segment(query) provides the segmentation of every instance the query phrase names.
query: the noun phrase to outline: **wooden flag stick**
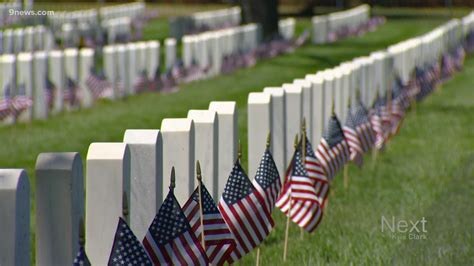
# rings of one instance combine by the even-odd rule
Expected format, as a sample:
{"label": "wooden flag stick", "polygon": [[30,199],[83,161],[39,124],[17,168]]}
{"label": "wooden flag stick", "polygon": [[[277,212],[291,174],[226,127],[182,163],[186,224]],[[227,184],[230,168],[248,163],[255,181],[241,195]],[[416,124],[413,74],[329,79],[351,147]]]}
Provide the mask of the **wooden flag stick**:
{"label": "wooden flag stick", "polygon": [[344,167],[344,189],[347,189],[348,188],[349,178],[348,171],[348,167],[346,164]]}
{"label": "wooden flag stick", "polygon": [[[302,154],[301,158],[303,166],[305,166],[306,156],[306,125],[305,118],[303,118],[302,126],[301,131],[302,129],[301,143],[302,141]],[[303,239],[304,237],[304,229],[300,227],[300,239]]]}
{"label": "wooden flag stick", "polygon": [[[271,141],[271,133],[269,130],[267,137],[266,144],[266,148],[267,150],[270,149]],[[256,266],[259,266],[260,264],[260,255],[261,249],[260,251],[260,246],[257,247],[256,262]]]}
{"label": "wooden flag stick", "polygon": [[196,165],[196,171],[198,183],[198,197],[200,218],[201,230],[201,244],[204,250],[206,250],[205,241],[205,235],[204,228],[203,215],[202,196],[202,177],[200,164],[199,160],[197,160]]}
{"label": "wooden flag stick", "polygon": [[[289,230],[291,213],[292,203],[291,186],[290,184],[289,191],[289,207],[286,224],[285,233],[284,247],[283,254],[283,261],[286,262],[287,256],[288,244]],[[298,142],[298,134],[296,134],[295,139],[295,149],[297,148]],[[289,175],[290,180],[289,178],[288,182],[291,182],[291,175]]]}

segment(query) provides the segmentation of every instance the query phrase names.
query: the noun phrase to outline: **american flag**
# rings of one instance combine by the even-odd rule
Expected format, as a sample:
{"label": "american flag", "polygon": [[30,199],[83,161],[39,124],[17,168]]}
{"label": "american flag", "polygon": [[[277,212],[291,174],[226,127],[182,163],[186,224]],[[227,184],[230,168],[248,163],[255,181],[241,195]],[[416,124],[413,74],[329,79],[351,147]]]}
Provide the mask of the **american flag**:
{"label": "american flag", "polygon": [[91,266],[91,264],[86,254],[83,246],[80,246],[80,248],[78,254],[77,253],[76,257],[73,262],[73,266]]}
{"label": "american flag", "polygon": [[256,247],[266,238],[274,226],[274,222],[270,214],[265,207],[265,201],[249,179],[237,160],[234,166],[226,184],[224,191],[219,202],[218,207],[228,226],[235,238],[236,244],[236,248],[231,255],[232,260],[236,261]]}
{"label": "american flag", "polygon": [[113,244],[108,263],[108,265],[153,265],[147,253],[140,242],[130,229],[125,220],[120,217],[119,216],[119,220],[116,231]]}
{"label": "american flag", "polygon": [[140,72],[134,83],[134,90],[136,93],[140,93],[146,91],[150,89],[148,77],[146,70],[144,70]]}
{"label": "american flag", "polygon": [[147,234],[143,240],[143,244],[151,259],[155,265],[208,265],[208,259],[206,254],[199,241],[196,237],[174,194],[172,187],[169,193],[159,210],[148,230]]}
{"label": "american flag", "polygon": [[[218,209],[214,201],[205,186],[201,182],[201,189],[203,221],[204,228],[205,248],[210,263],[214,265],[223,265],[229,258],[235,247],[235,242],[233,236]],[[201,225],[199,205],[199,194],[198,187],[183,207],[183,211],[187,218],[194,233],[198,239],[202,242],[202,232],[203,230]]]}
{"label": "american flag", "polygon": [[276,204],[277,207],[296,224],[310,233],[315,230],[321,221],[322,217],[322,208],[318,199],[318,192],[316,189],[316,179],[311,178],[308,174],[303,164],[302,157],[301,142],[300,142],[297,149],[294,154],[286,175],[283,190]]}
{"label": "american flag", "polygon": [[12,113],[15,117],[19,115],[24,111],[30,107],[31,107],[33,103],[30,97],[26,96],[25,93],[26,93],[24,84],[20,84],[18,87],[18,92],[19,94],[13,97],[10,102],[11,111]]}
{"label": "american flag", "polygon": [[265,202],[265,205],[269,213],[273,213],[272,212],[275,206],[275,203],[279,196],[281,190],[281,186],[280,177],[276,166],[271,153],[267,147],[264,153],[263,157],[257,170],[256,175],[252,183],[257,191],[259,193],[260,193]]}
{"label": "american flag", "polygon": [[72,106],[76,105],[78,99],[77,98],[78,86],[76,81],[69,77],[67,77],[66,80],[66,89],[64,92],[64,100],[70,104],[70,106]]}
{"label": "american flag", "polygon": [[316,157],[321,163],[328,179],[331,180],[335,177],[337,173],[345,164],[350,158],[349,146],[346,140],[342,129],[339,121],[335,114],[333,113],[330,118],[325,131],[316,152]]}
{"label": "american flag", "polygon": [[88,77],[86,80],[86,85],[91,92],[95,100],[102,97],[108,93],[114,89],[112,85],[109,81],[108,82],[103,74],[103,73],[96,74],[94,70],[95,69],[91,69]]}
{"label": "american flag", "polygon": [[318,202],[324,209],[325,203],[326,203],[330,185],[321,163],[317,158],[312,147],[312,146],[307,137],[305,141],[306,146],[304,167],[307,173],[310,178],[314,179],[315,184],[315,188]]}
{"label": "american flag", "polygon": [[56,86],[54,84],[49,78],[47,75],[45,79],[46,81],[46,86],[45,90],[46,94],[46,98],[47,104],[50,109],[53,107],[54,101],[54,94],[56,90]]}
{"label": "american flag", "polygon": [[367,111],[358,99],[356,106],[349,108],[345,124],[343,128],[343,131],[350,148],[350,158],[357,166],[361,167],[363,163],[363,155],[368,152],[370,148],[374,145],[375,139],[375,134],[372,129],[368,116]]}
{"label": "american flag", "polygon": [[3,92],[4,92],[3,99],[0,99],[0,121],[4,120],[5,119],[12,114],[11,106],[10,91],[10,85],[8,84],[4,87]]}
{"label": "american flag", "polygon": [[369,112],[370,121],[372,128],[375,133],[375,146],[378,150],[382,150],[384,149],[385,141],[385,131],[383,126],[381,114],[386,108],[381,104],[380,99],[381,98],[379,98],[375,100],[373,105]]}

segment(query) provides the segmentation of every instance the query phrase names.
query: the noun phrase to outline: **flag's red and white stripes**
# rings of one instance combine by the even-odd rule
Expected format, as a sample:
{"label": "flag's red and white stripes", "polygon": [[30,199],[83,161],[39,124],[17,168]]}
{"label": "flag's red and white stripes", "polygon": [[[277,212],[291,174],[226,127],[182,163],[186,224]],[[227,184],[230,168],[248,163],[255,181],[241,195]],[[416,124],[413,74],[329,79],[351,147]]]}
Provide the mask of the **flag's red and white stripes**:
{"label": "flag's red and white stripes", "polygon": [[344,126],[343,129],[344,135],[349,146],[350,150],[350,160],[354,162],[357,166],[361,167],[363,162],[363,157],[364,151],[357,131],[347,126]]}
{"label": "flag's red and white stripes", "polygon": [[265,206],[269,213],[271,214],[271,213],[274,208],[277,199],[278,199],[280,191],[281,191],[281,184],[278,180],[278,182],[274,182],[266,189],[262,188],[255,180],[255,178],[252,182],[258,194],[259,193],[263,199],[265,203]]}
{"label": "flag's red and white stripes", "polygon": [[327,177],[330,181],[345,164],[349,159],[350,152],[348,143],[344,140],[338,143],[333,147],[331,148],[327,142],[323,137],[321,142],[317,149],[316,154],[317,159],[320,161],[322,166],[325,171]]}
{"label": "flag's red and white stripes", "polygon": [[[206,253],[211,264],[216,265],[223,265],[227,260],[231,252],[233,251],[235,244],[233,237],[221,215],[218,213],[213,214],[204,214],[203,217],[204,230],[205,246]],[[200,242],[202,241],[202,229],[200,217],[199,204],[194,200],[190,199],[183,207],[183,212],[187,218],[193,231]]]}
{"label": "flag's red and white stripes", "polygon": [[323,209],[326,203],[330,187],[329,182],[326,176],[323,168],[321,164],[317,158],[310,156],[306,156],[305,159],[304,167],[309,177],[314,180],[314,186],[316,194],[316,198]]}
{"label": "flag's red and white stripes", "polygon": [[245,197],[232,205],[228,205],[223,198],[220,199],[218,207],[228,226],[235,238],[236,244],[236,248],[231,255],[234,260],[238,259],[249,252],[260,244],[268,235],[274,226],[274,222],[266,209],[260,207],[264,201],[259,193],[251,193]]}
{"label": "flag's red and white stripes", "polygon": [[196,243],[191,231],[187,231],[179,236],[175,239],[167,244],[162,246],[158,246],[153,239],[149,231],[148,231],[143,242],[144,247],[155,265],[160,265],[164,262],[169,265],[208,265],[206,259],[206,255],[201,252],[205,252],[197,248],[200,243]]}

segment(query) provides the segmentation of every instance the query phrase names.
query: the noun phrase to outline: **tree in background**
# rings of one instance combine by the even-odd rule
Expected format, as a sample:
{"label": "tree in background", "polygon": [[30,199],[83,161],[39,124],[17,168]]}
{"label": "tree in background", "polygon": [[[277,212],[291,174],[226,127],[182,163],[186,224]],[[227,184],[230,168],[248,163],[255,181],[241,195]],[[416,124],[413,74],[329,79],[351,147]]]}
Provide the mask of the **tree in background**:
{"label": "tree in background", "polygon": [[239,0],[239,3],[242,9],[243,13],[243,21],[246,23],[254,22],[259,23],[262,27],[262,32],[264,40],[270,40],[275,38],[279,35],[278,20],[279,22],[278,5],[278,0]]}

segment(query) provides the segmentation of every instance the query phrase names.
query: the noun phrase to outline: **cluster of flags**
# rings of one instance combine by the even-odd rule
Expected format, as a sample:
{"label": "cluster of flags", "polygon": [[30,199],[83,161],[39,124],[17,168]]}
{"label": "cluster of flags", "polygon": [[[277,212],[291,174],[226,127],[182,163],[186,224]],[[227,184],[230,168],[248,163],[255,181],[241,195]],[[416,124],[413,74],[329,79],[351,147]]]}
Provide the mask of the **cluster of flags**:
{"label": "cluster of flags", "polygon": [[338,30],[333,32],[329,32],[327,37],[330,42],[335,42],[335,41],[347,38],[351,36],[360,36],[368,32],[374,31],[377,27],[385,23],[385,18],[380,16],[375,16],[370,19],[365,23],[359,26],[355,27],[343,27]]}
{"label": "cluster of flags", "polygon": [[[436,86],[445,79],[442,73],[450,73],[461,68],[450,69],[451,65],[435,63],[415,70],[414,80],[406,85],[397,77],[384,97],[377,96],[368,110],[358,97],[350,107],[343,125],[333,111],[319,144],[314,151],[306,133],[303,123],[301,137],[296,136],[294,153],[285,175],[283,185],[269,147],[269,139],[254,179],[250,180],[240,163],[240,158],[236,161],[228,179],[223,193],[217,205],[202,182],[199,164],[197,167],[199,184],[186,203],[181,207],[174,194],[174,168],[169,192],[142,241],[138,240],[123,218],[119,219],[109,260],[109,265],[135,264],[146,265],[219,265],[234,263],[260,245],[268,236],[275,225],[272,216],[273,209],[278,208],[293,222],[307,232],[314,232],[321,223],[328,199],[331,184],[338,173],[350,162],[362,168],[363,158],[371,149],[381,151],[389,140],[398,133],[406,112],[413,102],[421,100],[435,90]],[[458,49],[444,56],[455,66],[464,62],[463,53]],[[73,265],[90,265],[82,245]]]}
{"label": "cluster of flags", "polygon": [[4,96],[0,101],[0,121],[1,121],[9,117],[13,117],[16,119],[21,113],[27,109],[32,106],[32,102],[31,98],[27,97],[25,94],[24,84],[20,84],[18,88],[19,94],[15,96],[11,97],[10,94],[11,90],[9,85],[7,84],[3,90]]}

